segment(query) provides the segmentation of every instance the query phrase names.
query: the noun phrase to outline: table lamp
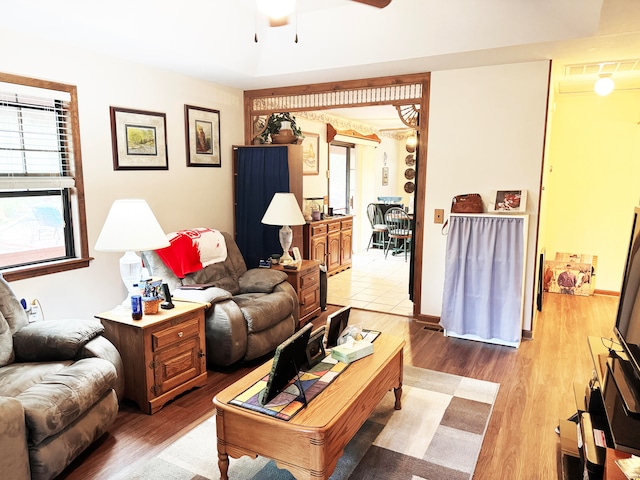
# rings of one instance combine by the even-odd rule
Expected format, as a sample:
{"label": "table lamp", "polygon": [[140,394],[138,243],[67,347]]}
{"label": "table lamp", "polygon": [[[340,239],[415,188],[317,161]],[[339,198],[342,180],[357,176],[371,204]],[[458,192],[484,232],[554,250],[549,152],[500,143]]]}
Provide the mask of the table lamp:
{"label": "table lamp", "polygon": [[292,235],[291,225],[302,225],[306,223],[297,200],[293,193],[275,193],[262,219],[262,223],[268,225],[281,225],[282,227],[279,231],[279,240],[283,250],[283,254],[280,260],[280,264],[290,264],[294,262],[289,253],[292,242]]}
{"label": "table lamp", "polygon": [[151,250],[168,247],[170,243],[146,201],[141,199],[120,199],[113,203],[95,245],[96,251],[117,252],[126,252],[120,259],[120,272],[122,280],[130,295],[137,293],[134,284],[138,283],[141,278],[142,266],[142,260],[134,251]]}

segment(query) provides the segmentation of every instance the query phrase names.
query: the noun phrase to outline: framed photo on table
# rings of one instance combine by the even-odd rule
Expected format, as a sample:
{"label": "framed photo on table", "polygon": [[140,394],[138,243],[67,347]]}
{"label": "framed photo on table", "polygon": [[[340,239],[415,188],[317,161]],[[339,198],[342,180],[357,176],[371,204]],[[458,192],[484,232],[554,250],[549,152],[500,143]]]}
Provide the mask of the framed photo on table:
{"label": "framed photo on table", "polygon": [[162,113],[144,111],[114,107],[110,107],[110,112],[112,135],[112,145],[114,170],[168,170],[168,162],[166,128],[166,115]]}
{"label": "framed photo on table", "polygon": [[495,192],[493,208],[493,212],[504,213],[526,213],[527,191],[525,190],[500,190]]}
{"label": "framed photo on table", "polygon": [[186,144],[187,166],[212,167],[221,167],[220,124],[220,111],[207,108],[185,105],[185,126]]}
{"label": "framed photo on table", "polygon": [[319,175],[319,134],[302,132],[304,137],[302,142],[303,150],[303,175]]}

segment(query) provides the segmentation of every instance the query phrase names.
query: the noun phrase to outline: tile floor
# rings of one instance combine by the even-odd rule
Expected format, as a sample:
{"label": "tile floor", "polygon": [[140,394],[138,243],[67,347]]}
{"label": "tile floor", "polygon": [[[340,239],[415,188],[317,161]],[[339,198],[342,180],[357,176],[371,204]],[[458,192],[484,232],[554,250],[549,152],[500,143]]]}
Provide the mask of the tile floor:
{"label": "tile floor", "polygon": [[355,308],[405,315],[411,315],[413,310],[413,304],[409,299],[408,289],[409,275],[409,261],[405,262],[403,255],[393,256],[389,254],[385,260],[382,250],[373,248],[368,251],[361,252],[353,255],[351,268],[329,277],[327,283],[327,303],[337,305],[350,305]]}

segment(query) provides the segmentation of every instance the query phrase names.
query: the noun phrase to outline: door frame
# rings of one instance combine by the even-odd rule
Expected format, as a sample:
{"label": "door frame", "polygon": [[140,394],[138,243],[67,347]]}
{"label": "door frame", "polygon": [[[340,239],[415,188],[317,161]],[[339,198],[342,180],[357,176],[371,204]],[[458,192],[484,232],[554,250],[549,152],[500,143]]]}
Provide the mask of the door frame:
{"label": "door frame", "polygon": [[413,318],[422,322],[435,324],[439,318],[420,314],[421,306],[424,239],[428,129],[430,82],[430,72],[416,74],[385,77],[254,90],[244,91],[244,144],[251,145],[254,139],[263,129],[270,114],[277,112],[299,112],[343,108],[382,105],[390,105],[395,106],[402,121],[418,132],[416,185],[414,211],[414,272],[412,296],[414,305]]}

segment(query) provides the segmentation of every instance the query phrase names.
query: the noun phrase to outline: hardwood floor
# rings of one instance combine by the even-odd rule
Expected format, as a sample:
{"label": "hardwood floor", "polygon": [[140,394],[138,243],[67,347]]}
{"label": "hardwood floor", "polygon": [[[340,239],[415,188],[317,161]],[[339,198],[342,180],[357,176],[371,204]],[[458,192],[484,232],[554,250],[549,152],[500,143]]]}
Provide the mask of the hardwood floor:
{"label": "hardwood floor", "polygon": [[[566,418],[574,413],[573,382],[587,382],[593,369],[586,336],[612,337],[618,298],[604,296],[582,297],[547,293],[544,300],[544,311],[537,317],[532,340],[523,341],[519,349],[445,337],[439,332],[427,329],[407,317],[353,309],[351,321],[404,338],[407,342],[405,349],[405,362],[414,366],[501,383],[500,388],[473,479],[556,479],[559,473],[559,438],[554,430],[560,418]],[[72,464],[59,478],[70,479],[120,479],[138,468],[169,444],[213,412],[212,399],[216,393],[249,371],[252,366],[246,366],[231,372],[209,372],[207,385],[179,397],[152,416],[142,414],[136,407],[125,402],[111,431]],[[326,313],[314,323],[323,321]]]}

